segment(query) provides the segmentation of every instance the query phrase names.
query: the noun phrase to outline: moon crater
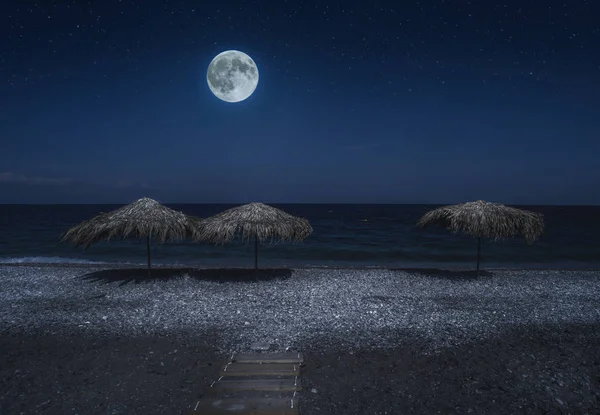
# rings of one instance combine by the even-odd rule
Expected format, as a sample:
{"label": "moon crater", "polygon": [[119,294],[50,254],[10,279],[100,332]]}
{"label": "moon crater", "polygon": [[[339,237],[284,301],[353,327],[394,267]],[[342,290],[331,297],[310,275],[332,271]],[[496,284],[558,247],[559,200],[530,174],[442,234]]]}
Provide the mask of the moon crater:
{"label": "moon crater", "polygon": [[228,50],[217,55],[210,63],[207,72],[207,83],[212,93],[218,98],[227,102],[239,102],[248,98],[255,90],[257,86],[259,78],[258,68],[253,60],[246,54],[242,52],[234,50]]}

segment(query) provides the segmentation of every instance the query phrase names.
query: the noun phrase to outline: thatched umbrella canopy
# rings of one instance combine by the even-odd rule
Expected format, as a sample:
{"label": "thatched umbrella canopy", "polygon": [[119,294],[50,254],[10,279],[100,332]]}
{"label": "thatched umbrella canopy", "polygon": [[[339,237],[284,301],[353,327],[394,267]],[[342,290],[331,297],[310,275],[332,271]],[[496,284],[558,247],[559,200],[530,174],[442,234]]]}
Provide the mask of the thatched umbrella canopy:
{"label": "thatched umbrella canopy", "polygon": [[511,237],[522,234],[529,245],[540,236],[544,228],[543,215],[494,203],[479,201],[441,207],[425,214],[418,222],[418,226],[424,227],[431,224],[439,224],[454,232],[462,232],[477,238],[478,242],[477,261],[477,276],[479,273],[480,251],[481,238],[489,238],[495,241],[507,237]]}
{"label": "thatched umbrella canopy", "polygon": [[85,250],[91,245],[103,240],[108,241],[117,237],[124,239],[128,237],[145,238],[147,243],[148,270],[149,274],[151,266],[150,257],[150,238],[153,237],[163,243],[167,241],[174,241],[195,236],[196,225],[200,219],[172,210],[149,198],[143,198],[109,213],[102,213],[91,219],[85,221],[67,231],[62,237],[61,242],[69,241],[78,246],[84,246]]}
{"label": "thatched umbrella canopy", "polygon": [[258,269],[258,244],[268,240],[272,241],[276,239],[282,241],[300,242],[310,235],[313,230],[308,221],[302,218],[293,216],[279,209],[260,203],[252,203],[229,209],[199,222],[194,240],[198,242],[203,241],[219,244],[223,244],[232,240],[236,235],[240,235],[245,242],[254,239],[255,249],[255,269]]}

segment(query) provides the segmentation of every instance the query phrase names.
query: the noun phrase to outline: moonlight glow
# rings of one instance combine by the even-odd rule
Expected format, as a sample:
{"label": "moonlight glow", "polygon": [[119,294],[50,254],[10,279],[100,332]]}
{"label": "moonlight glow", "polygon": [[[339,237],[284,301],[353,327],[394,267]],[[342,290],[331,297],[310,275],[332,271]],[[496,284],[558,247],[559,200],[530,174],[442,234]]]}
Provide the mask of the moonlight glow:
{"label": "moonlight glow", "polygon": [[258,70],[254,61],[246,54],[242,52],[234,50],[228,50],[217,55],[210,63],[207,72],[207,82],[210,89],[215,96],[220,99],[227,102],[239,102],[248,98],[255,90],[257,86],[259,78]]}

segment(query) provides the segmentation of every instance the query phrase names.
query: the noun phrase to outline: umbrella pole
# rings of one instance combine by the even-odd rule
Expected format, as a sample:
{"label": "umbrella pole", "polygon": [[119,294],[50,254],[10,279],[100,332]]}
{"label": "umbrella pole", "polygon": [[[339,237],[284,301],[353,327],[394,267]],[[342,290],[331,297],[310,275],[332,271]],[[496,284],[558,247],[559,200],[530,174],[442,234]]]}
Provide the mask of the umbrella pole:
{"label": "umbrella pole", "polygon": [[477,277],[479,277],[480,259],[480,248],[481,238],[478,238],[477,258]]}
{"label": "umbrella pole", "polygon": [[150,278],[151,270],[150,272],[151,266],[150,247],[150,237],[148,234],[147,239],[147,255],[148,271],[148,275]]}
{"label": "umbrella pole", "polygon": [[255,270],[259,269],[258,268],[258,242],[257,235],[255,235]]}

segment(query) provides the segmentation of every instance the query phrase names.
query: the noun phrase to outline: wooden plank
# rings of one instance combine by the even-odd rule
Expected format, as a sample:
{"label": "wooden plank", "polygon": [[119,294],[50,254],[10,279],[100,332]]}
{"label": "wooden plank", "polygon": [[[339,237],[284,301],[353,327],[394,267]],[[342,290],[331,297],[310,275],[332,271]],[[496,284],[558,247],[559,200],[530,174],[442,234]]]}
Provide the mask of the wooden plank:
{"label": "wooden plank", "polygon": [[263,375],[286,376],[299,376],[300,372],[298,364],[277,364],[273,363],[265,364],[241,363],[237,363],[229,363],[221,367],[220,376],[242,376]]}
{"label": "wooden plank", "polygon": [[303,363],[303,357],[302,353],[248,353],[244,354],[238,354],[234,355],[233,361],[239,363]]}
{"label": "wooden plank", "polygon": [[231,414],[242,415],[298,415],[298,397],[291,398],[269,399],[265,398],[247,399],[232,399],[230,398],[220,399],[217,397],[210,399],[204,399],[200,401],[198,405],[189,415],[227,415]]}
{"label": "wooden plank", "polygon": [[296,378],[289,378],[285,379],[273,379],[251,380],[222,380],[217,382],[210,388],[211,392],[234,391],[287,391],[292,392],[297,391],[301,391],[302,387],[301,386],[300,379]]}

